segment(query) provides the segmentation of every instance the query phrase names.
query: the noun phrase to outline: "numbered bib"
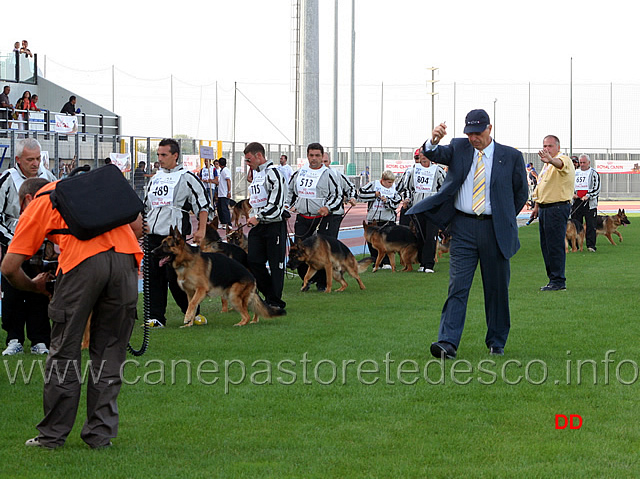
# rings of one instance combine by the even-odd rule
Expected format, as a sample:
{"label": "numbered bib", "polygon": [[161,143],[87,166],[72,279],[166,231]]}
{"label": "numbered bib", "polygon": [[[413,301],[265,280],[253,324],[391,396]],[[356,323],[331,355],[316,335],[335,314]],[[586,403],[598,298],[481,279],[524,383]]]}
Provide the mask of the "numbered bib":
{"label": "numbered bib", "polygon": [[578,169],[575,174],[575,190],[588,190],[589,186],[589,179],[591,170],[583,171]]}
{"label": "numbered bib", "polygon": [[249,202],[253,208],[261,208],[265,207],[267,203],[268,197],[267,191],[265,185],[266,177],[266,173],[267,169],[261,172],[253,171],[253,180],[250,186],[250,197]]}
{"label": "numbered bib", "polygon": [[396,191],[395,184],[390,188],[384,187],[378,179],[374,184],[374,191],[380,192],[380,197],[376,197],[374,205],[373,204],[374,208],[384,208],[384,203],[381,197],[391,198],[395,195]]}
{"label": "numbered bib", "polygon": [[316,190],[320,178],[327,168],[324,165],[320,168],[315,170],[310,168],[307,166],[303,167],[298,174],[297,182],[298,197],[306,199],[317,199],[317,194]]}
{"label": "numbered bib", "polygon": [[160,171],[151,179],[151,183],[148,194],[149,202],[152,208],[158,208],[173,205],[175,188],[180,178],[187,170],[182,170],[177,172],[167,173]]}
{"label": "numbered bib", "polygon": [[416,192],[423,193],[431,192],[437,166],[432,164],[429,168],[425,168],[420,165],[415,165],[413,180],[414,178],[414,187]]}

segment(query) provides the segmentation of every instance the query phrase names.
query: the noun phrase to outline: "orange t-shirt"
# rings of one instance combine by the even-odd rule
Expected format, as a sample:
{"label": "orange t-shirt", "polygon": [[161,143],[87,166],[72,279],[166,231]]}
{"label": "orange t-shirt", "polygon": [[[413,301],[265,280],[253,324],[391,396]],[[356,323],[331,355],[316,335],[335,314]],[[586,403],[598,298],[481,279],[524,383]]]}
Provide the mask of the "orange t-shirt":
{"label": "orange t-shirt", "polygon": [[[119,253],[134,254],[139,267],[143,254],[133,231],[129,225],[120,226],[89,240],[80,240],[70,234],[49,234],[54,230],[69,228],[58,210],[52,207],[49,194],[34,198],[21,215],[12,240],[9,245],[8,252],[23,255],[30,257],[39,249],[46,237],[60,246],[59,265],[58,270],[67,273],[86,259],[99,253],[113,249]],[[57,181],[44,186],[38,193],[56,188]]]}

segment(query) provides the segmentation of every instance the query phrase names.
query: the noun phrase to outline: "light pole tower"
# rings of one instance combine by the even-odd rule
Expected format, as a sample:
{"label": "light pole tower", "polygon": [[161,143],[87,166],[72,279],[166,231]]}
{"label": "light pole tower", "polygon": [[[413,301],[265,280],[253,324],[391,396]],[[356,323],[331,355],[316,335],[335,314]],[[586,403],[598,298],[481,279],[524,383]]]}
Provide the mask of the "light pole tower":
{"label": "light pole tower", "polygon": [[431,92],[427,92],[431,95],[431,132],[435,127],[435,96],[439,93],[435,91],[435,83],[440,80],[435,80],[435,71],[439,69],[438,67],[431,67],[427,69],[431,71],[431,80],[428,80],[427,83],[431,83]]}

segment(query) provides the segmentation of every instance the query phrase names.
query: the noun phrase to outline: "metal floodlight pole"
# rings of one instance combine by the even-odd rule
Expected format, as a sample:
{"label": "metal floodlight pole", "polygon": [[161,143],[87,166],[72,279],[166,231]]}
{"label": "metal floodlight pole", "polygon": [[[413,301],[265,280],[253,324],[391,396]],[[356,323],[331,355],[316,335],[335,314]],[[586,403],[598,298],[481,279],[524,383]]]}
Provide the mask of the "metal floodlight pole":
{"label": "metal floodlight pole", "polygon": [[333,81],[334,85],[333,100],[334,105],[333,132],[333,146],[334,154],[333,156],[334,160],[339,162],[338,151],[338,48],[339,44],[338,39],[338,29],[339,25],[338,16],[338,0],[335,0],[334,15],[334,62]]}
{"label": "metal floodlight pole", "polygon": [[435,80],[435,71],[439,69],[438,67],[431,67],[427,69],[431,71],[431,80],[426,82],[431,83],[431,92],[429,93],[431,96],[431,132],[435,127],[435,96],[439,93],[435,91],[435,83],[439,80]]}
{"label": "metal floodlight pole", "polygon": [[351,82],[350,93],[351,99],[350,138],[350,156],[349,161],[355,164],[355,90],[355,0],[352,0],[352,15],[351,50]]}

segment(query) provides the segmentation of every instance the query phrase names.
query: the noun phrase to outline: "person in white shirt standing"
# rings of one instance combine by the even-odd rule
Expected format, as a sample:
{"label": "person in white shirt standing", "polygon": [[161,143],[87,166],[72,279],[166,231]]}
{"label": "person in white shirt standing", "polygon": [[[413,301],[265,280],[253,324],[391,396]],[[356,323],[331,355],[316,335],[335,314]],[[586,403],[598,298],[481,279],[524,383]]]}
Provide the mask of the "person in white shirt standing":
{"label": "person in white shirt standing", "polygon": [[287,186],[293,174],[293,170],[291,166],[287,163],[288,159],[287,155],[281,154],[279,162],[281,163],[277,167],[282,174],[285,180]]}
{"label": "person in white shirt standing", "polygon": [[231,197],[232,186],[231,179],[231,173],[228,167],[226,158],[222,157],[218,161],[221,169],[217,178],[214,179],[214,182],[217,186],[217,196],[218,194],[217,209],[220,227],[231,224],[231,216],[229,208],[229,204]]}

